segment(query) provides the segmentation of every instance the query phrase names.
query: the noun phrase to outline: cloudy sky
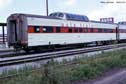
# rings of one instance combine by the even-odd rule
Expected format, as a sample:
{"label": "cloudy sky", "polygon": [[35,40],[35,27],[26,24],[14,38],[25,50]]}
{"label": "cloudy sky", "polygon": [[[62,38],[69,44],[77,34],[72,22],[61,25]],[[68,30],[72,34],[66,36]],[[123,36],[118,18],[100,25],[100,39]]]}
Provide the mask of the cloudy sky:
{"label": "cloudy sky", "polygon": [[[114,2],[121,1],[126,2],[126,0],[48,0],[49,2],[49,13],[58,11],[65,12],[80,14],[86,15],[92,20],[99,20],[99,18],[104,17],[114,17],[116,22],[121,21],[126,21],[126,3],[116,3]],[[10,14],[15,13],[26,13],[42,15],[46,15],[45,0],[0,0],[0,22],[6,22],[6,19]],[[112,1],[115,3],[99,3],[102,1]]]}

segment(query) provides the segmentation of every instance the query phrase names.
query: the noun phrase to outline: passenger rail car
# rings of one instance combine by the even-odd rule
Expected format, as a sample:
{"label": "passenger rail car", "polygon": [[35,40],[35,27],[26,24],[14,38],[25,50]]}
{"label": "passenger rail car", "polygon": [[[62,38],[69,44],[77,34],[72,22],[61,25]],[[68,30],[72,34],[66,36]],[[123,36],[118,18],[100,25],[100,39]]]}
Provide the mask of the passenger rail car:
{"label": "passenger rail car", "polygon": [[[7,35],[8,33],[8,42],[9,46],[13,46],[14,48],[33,49],[37,48],[38,47],[52,46],[59,45],[72,45],[76,44],[95,43],[107,43],[113,41],[117,41],[115,40],[120,39],[117,31],[118,29],[119,31],[117,24],[110,24],[97,22],[93,22],[89,21],[88,17],[84,16],[71,14],[67,13],[61,13],[64,15],[58,15],[58,13],[56,17],[53,16],[54,12],[52,15],[48,16],[44,16],[25,14],[13,14],[7,18],[7,26],[8,30]],[[125,39],[126,34],[120,34],[121,38]],[[57,16],[61,16],[66,18],[60,18]],[[119,27],[122,27],[120,24]],[[71,16],[71,20],[70,18]],[[67,17],[68,16],[70,17]]]}
{"label": "passenger rail car", "polygon": [[119,38],[119,42],[126,42],[126,24],[118,24],[118,34],[117,34]]}

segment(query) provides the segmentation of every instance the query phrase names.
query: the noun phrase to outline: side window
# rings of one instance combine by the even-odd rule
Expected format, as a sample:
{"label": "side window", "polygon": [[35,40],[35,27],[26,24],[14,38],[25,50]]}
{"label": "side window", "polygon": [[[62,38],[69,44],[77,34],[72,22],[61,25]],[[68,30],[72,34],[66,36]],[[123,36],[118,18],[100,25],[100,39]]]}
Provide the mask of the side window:
{"label": "side window", "polygon": [[72,28],[69,28],[68,31],[70,33],[72,33]]}
{"label": "side window", "polygon": [[47,27],[43,27],[43,32],[46,33],[52,33],[53,31],[53,27],[51,27],[45,26]]}
{"label": "side window", "polygon": [[35,26],[34,29],[35,33],[39,33],[40,31],[40,27],[39,26]]}
{"label": "side window", "polygon": [[47,30],[47,28],[44,27],[43,30],[44,34]]}
{"label": "side window", "polygon": [[79,30],[80,33],[83,33],[83,29],[81,27]]}
{"label": "side window", "polygon": [[70,15],[68,14],[66,14],[66,18],[69,20],[71,20],[72,19]]}
{"label": "side window", "polygon": [[62,29],[60,27],[56,27],[56,33],[60,33],[60,29]]}
{"label": "side window", "polygon": [[60,12],[58,16],[60,17],[63,17],[63,14],[61,13]]}
{"label": "side window", "polygon": [[104,29],[104,33],[108,33],[108,29]]}
{"label": "side window", "polygon": [[91,28],[90,31],[91,32],[93,33],[93,28]]}
{"label": "side window", "polygon": [[53,16],[53,14],[48,15],[51,16]]}
{"label": "side window", "polygon": [[[110,29],[110,33],[113,33],[113,29]],[[123,32],[124,32],[124,31],[123,30]]]}
{"label": "side window", "polygon": [[86,27],[85,29],[84,27],[84,31],[86,34],[88,29]]}
{"label": "side window", "polygon": [[102,33],[102,29],[98,29],[98,33]]}
{"label": "side window", "polygon": [[75,28],[75,33],[78,33],[78,28]]}
{"label": "side window", "polygon": [[54,13],[53,16],[56,17],[57,17],[57,13]]}

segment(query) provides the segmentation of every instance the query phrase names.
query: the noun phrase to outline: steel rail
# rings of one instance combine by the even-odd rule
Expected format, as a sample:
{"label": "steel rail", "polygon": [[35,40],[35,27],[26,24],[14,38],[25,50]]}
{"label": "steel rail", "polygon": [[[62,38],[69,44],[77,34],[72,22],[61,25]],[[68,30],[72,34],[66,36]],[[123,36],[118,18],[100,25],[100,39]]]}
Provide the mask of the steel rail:
{"label": "steel rail", "polygon": [[6,59],[1,60],[0,62],[0,66],[4,66],[16,64],[22,63],[31,62],[39,60],[44,60],[56,58],[68,56],[79,54],[91,52],[100,51],[107,50],[115,48],[126,47],[126,44],[118,44],[114,45],[110,45],[106,46],[95,47],[79,49],[70,50],[60,51],[48,53],[36,54],[23,56],[13,57]]}

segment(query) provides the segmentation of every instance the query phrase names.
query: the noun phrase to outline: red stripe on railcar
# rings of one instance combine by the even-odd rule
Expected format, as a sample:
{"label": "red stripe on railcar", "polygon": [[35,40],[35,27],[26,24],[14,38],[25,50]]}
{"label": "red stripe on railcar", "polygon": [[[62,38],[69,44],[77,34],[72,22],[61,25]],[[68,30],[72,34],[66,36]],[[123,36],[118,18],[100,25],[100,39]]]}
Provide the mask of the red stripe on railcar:
{"label": "red stripe on railcar", "polygon": [[40,33],[44,32],[43,31],[43,27],[40,27]]}
{"label": "red stripe on railcar", "polygon": [[97,28],[94,28],[94,33],[97,33],[98,32]]}
{"label": "red stripe on railcar", "polygon": [[68,28],[67,27],[63,27],[62,29],[61,27],[61,33],[67,33],[68,32]]}
{"label": "red stripe on railcar", "polygon": [[28,29],[28,33],[34,33],[34,27],[33,26],[29,26]]}
{"label": "red stripe on railcar", "polygon": [[56,33],[56,27],[53,27],[53,33]]}
{"label": "red stripe on railcar", "polygon": [[75,32],[75,28],[73,26],[72,31],[73,34]]}
{"label": "red stripe on railcar", "polygon": [[[50,32],[46,31],[48,32],[47,33],[116,33],[116,29],[112,29],[98,28],[93,28],[79,27],[67,27],[61,26],[63,27],[57,27],[55,26],[50,28],[52,28],[52,31]],[[28,26],[28,33],[46,33],[46,32],[43,32],[43,27],[41,26],[30,26],[32,25]],[[119,29],[119,32],[122,33],[126,33],[126,30],[124,29]],[[36,28],[39,28],[39,31],[36,30]]]}
{"label": "red stripe on railcar", "polygon": [[113,29],[113,33],[116,33],[117,32],[116,29]]}

